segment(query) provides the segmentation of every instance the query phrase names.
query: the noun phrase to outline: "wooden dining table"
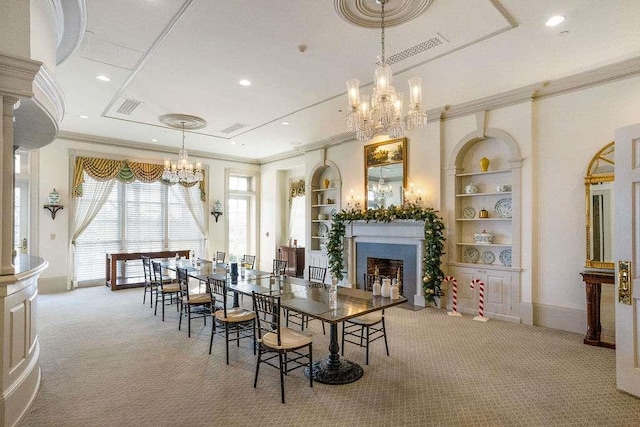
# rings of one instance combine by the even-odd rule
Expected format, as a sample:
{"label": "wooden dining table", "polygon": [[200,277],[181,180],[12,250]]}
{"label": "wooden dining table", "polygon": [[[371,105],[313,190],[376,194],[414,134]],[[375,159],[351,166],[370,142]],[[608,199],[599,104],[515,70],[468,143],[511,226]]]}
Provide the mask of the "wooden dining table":
{"label": "wooden dining table", "polygon": [[[231,278],[220,265],[216,266],[209,264],[198,266],[186,265],[188,276],[203,281],[212,278],[226,281],[228,290],[234,292],[234,306],[238,305],[238,295],[250,295],[254,292],[280,296],[281,307],[325,322],[330,325],[330,333],[329,354],[324,358],[313,363],[313,367],[304,369],[307,376],[312,375],[315,382],[329,384],[345,384],[357,381],[363,376],[364,370],[360,365],[339,355],[338,325],[344,321],[363,315],[402,304],[407,302],[407,298],[392,299],[374,295],[370,292],[362,290],[342,287],[338,288],[337,308],[332,309],[329,304],[329,291],[325,287],[301,278],[285,277],[274,277],[270,272],[246,269],[243,278],[240,273],[237,278]],[[163,263],[164,268],[175,269],[175,261]]]}

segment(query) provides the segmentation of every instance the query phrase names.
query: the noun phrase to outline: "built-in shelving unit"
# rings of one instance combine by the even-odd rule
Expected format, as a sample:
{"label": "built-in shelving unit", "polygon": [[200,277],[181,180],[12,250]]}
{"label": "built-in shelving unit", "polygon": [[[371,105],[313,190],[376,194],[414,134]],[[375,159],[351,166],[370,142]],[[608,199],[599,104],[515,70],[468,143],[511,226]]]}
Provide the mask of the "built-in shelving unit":
{"label": "built-in shelving unit", "polygon": [[[454,276],[459,283],[467,284],[478,278],[485,283],[484,307],[486,316],[503,320],[519,322],[521,318],[519,313],[520,277],[520,213],[521,209],[520,184],[521,159],[517,145],[513,139],[504,132],[496,131],[494,135],[480,138],[475,134],[462,139],[454,148],[448,163],[448,185],[453,205],[449,215],[449,225],[447,274]],[[465,286],[458,288],[459,310],[473,314],[477,309],[478,295]],[[474,237],[482,233],[492,234],[492,243],[477,242]],[[480,160],[484,158],[489,159],[488,169],[483,172]]]}
{"label": "built-in shelving unit", "polygon": [[[336,165],[326,160],[323,164],[317,166],[312,172],[308,181],[311,187],[308,204],[309,209],[308,224],[307,265],[328,267],[327,248],[328,239],[332,224],[332,215],[340,211],[341,201],[341,179],[339,171]],[[326,282],[330,283],[330,275],[326,274]]]}

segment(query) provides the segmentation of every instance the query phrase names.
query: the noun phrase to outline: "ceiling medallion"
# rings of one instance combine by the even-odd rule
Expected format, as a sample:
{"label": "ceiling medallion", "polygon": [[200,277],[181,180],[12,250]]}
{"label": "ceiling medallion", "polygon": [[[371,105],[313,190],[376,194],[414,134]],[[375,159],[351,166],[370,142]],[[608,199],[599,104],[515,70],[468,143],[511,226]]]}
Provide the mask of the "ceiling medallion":
{"label": "ceiling medallion", "polygon": [[[338,16],[350,23],[359,26],[369,28],[378,28],[380,25],[380,4],[378,0],[334,0],[334,7]],[[390,27],[405,23],[415,18],[424,12],[432,4],[433,0],[395,0],[392,5],[386,7],[386,12],[385,24]]]}
{"label": "ceiling medallion", "polygon": [[199,161],[194,164],[190,162],[187,151],[185,147],[185,129],[191,130],[198,129],[205,127],[207,123],[204,119],[195,116],[179,114],[167,114],[160,117],[160,122],[170,127],[182,130],[182,145],[179,151],[179,157],[177,161],[173,161],[168,158],[164,158],[164,169],[162,177],[163,180],[173,183],[183,182],[184,183],[193,183],[203,181],[202,167]]}

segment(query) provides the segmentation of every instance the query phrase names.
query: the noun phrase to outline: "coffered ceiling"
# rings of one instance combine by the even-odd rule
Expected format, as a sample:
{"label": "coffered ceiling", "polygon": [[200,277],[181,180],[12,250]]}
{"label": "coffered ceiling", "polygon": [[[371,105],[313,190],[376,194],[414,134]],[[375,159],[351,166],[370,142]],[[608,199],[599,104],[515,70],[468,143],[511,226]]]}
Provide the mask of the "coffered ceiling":
{"label": "coffered ceiling", "polygon": [[[149,145],[172,150],[181,144],[180,132],[160,124],[159,117],[171,113],[195,115],[207,120],[207,127],[187,133],[186,143],[190,153],[263,160],[279,156],[318,142],[344,138],[344,118],[347,107],[345,80],[358,77],[363,85],[371,82],[380,46],[380,29],[356,25],[343,17],[351,9],[360,14],[379,10],[374,0],[108,0],[87,0],[87,29],[80,48],[55,71],[67,100],[66,116],[61,125],[61,136]],[[636,0],[599,1],[595,0],[390,0],[387,6],[389,22],[413,7],[418,10],[412,20],[386,28],[386,53],[391,60],[397,89],[406,92],[409,77],[422,76],[426,110],[461,103],[548,80],[552,80],[640,56],[640,39],[637,24],[640,20],[640,3]],[[545,27],[545,20],[559,13],[567,19],[557,27]],[[108,75],[110,82],[97,81],[96,75]],[[251,86],[239,86],[240,79],[251,80]],[[371,86],[360,89],[370,93]]]}

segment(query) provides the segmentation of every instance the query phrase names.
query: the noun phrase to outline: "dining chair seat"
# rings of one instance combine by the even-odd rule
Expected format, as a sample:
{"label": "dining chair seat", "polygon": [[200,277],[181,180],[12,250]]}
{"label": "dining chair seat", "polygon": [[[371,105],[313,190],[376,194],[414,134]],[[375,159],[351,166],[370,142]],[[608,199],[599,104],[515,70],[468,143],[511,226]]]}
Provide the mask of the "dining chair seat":
{"label": "dining chair seat", "polygon": [[180,288],[179,289],[179,284],[175,283],[170,284],[164,285],[164,291],[167,292],[179,292]]}
{"label": "dining chair seat", "polygon": [[349,319],[349,322],[360,325],[365,326],[371,326],[376,324],[382,321],[382,316],[379,312],[364,315]]}
{"label": "dining chair seat", "polygon": [[295,349],[311,344],[313,339],[312,335],[302,331],[298,331],[288,328],[281,328],[280,331],[281,345],[278,347],[278,338],[277,333],[273,332],[268,333],[263,336],[261,341],[263,345],[267,346],[274,349]]}
{"label": "dining chair seat", "polygon": [[241,307],[237,307],[233,308],[226,309],[226,318],[225,315],[225,310],[219,310],[214,313],[215,319],[221,322],[225,322],[234,323],[252,321],[255,317],[255,313]]}
{"label": "dining chair seat", "polygon": [[209,294],[192,294],[194,295],[189,295],[188,299],[185,295],[182,299],[183,303],[189,303],[194,305],[201,304],[211,303],[211,298]]}

